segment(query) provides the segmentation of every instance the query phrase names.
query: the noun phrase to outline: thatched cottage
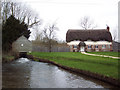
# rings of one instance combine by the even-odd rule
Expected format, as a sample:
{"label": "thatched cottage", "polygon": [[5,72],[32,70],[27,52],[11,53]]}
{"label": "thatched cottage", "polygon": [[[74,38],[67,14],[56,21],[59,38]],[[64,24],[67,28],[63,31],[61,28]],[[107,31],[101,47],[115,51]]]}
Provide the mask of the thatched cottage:
{"label": "thatched cottage", "polygon": [[12,47],[13,52],[19,53],[22,54],[26,54],[27,52],[31,52],[32,50],[32,42],[28,40],[25,36],[22,35],[22,36],[17,39],[17,40],[13,42]]}
{"label": "thatched cottage", "polygon": [[85,30],[81,30],[69,29],[66,34],[66,41],[67,43],[70,47],[70,51],[72,52],[76,52],[80,51],[80,52],[84,51],[82,52],[87,51],[111,51],[112,49],[112,37],[110,32],[109,31],[109,27],[106,28],[108,29],[101,29]]}

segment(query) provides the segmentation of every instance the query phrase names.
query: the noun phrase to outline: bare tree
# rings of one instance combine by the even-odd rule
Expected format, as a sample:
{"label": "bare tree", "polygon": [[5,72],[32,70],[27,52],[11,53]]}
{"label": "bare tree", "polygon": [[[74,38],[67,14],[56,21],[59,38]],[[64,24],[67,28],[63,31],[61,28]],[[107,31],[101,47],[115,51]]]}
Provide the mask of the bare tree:
{"label": "bare tree", "polygon": [[2,6],[1,10],[2,16],[2,21],[3,19],[2,23],[5,23],[8,17],[11,15],[15,16],[16,18],[22,22],[26,22],[29,28],[33,27],[35,25],[40,25],[41,24],[41,20],[39,19],[37,14],[33,14],[34,12],[29,8],[31,7],[27,8],[29,7],[26,7],[26,5],[24,5],[18,2],[15,2],[15,0],[14,1],[12,0],[2,0]]}
{"label": "bare tree", "polygon": [[85,17],[81,18],[80,25],[82,28],[86,30],[90,28],[92,29],[97,27],[98,26],[94,24],[93,20],[89,19],[91,18],[87,16],[83,16]]}
{"label": "bare tree", "polygon": [[55,34],[56,30],[58,30],[58,28],[56,26],[56,24],[52,24],[52,25],[47,26],[49,27],[45,27],[43,31],[44,37],[43,39],[45,43],[46,43],[50,53],[52,48],[52,47],[55,43]]}
{"label": "bare tree", "polygon": [[44,33],[40,32],[40,30],[36,29],[35,31],[34,29],[34,33],[33,31],[31,35],[32,37],[33,39],[34,37],[33,43],[32,41],[33,45],[37,45],[39,45],[37,46],[42,45],[43,45],[43,34]]}
{"label": "bare tree", "polygon": [[39,26],[37,26],[33,28],[35,30],[33,30],[31,35],[33,39],[34,37],[35,41],[42,41],[43,37],[43,35],[41,34],[43,34]]}

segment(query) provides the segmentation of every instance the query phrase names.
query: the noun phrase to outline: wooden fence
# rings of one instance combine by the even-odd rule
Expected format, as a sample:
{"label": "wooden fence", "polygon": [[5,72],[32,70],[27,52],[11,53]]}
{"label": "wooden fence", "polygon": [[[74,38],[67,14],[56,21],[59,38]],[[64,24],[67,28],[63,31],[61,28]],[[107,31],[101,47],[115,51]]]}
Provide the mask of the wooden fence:
{"label": "wooden fence", "polygon": [[[70,52],[70,48],[67,46],[53,46],[51,51],[54,52]],[[33,45],[32,47],[32,51],[37,52],[49,52],[49,51],[48,47],[42,46],[37,46]]]}

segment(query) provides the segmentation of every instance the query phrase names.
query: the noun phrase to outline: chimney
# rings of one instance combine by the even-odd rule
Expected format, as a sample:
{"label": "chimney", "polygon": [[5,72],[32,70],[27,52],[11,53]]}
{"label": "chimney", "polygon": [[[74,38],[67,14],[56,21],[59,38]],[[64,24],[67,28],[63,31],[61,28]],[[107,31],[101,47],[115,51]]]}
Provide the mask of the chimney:
{"label": "chimney", "polygon": [[110,28],[107,24],[107,31],[111,30],[110,29]]}

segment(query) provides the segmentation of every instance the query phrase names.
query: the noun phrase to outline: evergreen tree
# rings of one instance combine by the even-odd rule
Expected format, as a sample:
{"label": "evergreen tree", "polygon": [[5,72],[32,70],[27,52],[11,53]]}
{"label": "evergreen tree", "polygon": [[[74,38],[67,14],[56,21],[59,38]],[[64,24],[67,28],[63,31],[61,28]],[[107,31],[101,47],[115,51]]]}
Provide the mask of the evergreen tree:
{"label": "evergreen tree", "polygon": [[12,48],[12,43],[18,38],[23,35],[28,39],[30,35],[31,31],[30,33],[30,30],[28,30],[28,25],[23,22],[22,23],[13,16],[12,15],[6,20],[5,24],[2,25],[2,47],[3,51],[9,52]]}

